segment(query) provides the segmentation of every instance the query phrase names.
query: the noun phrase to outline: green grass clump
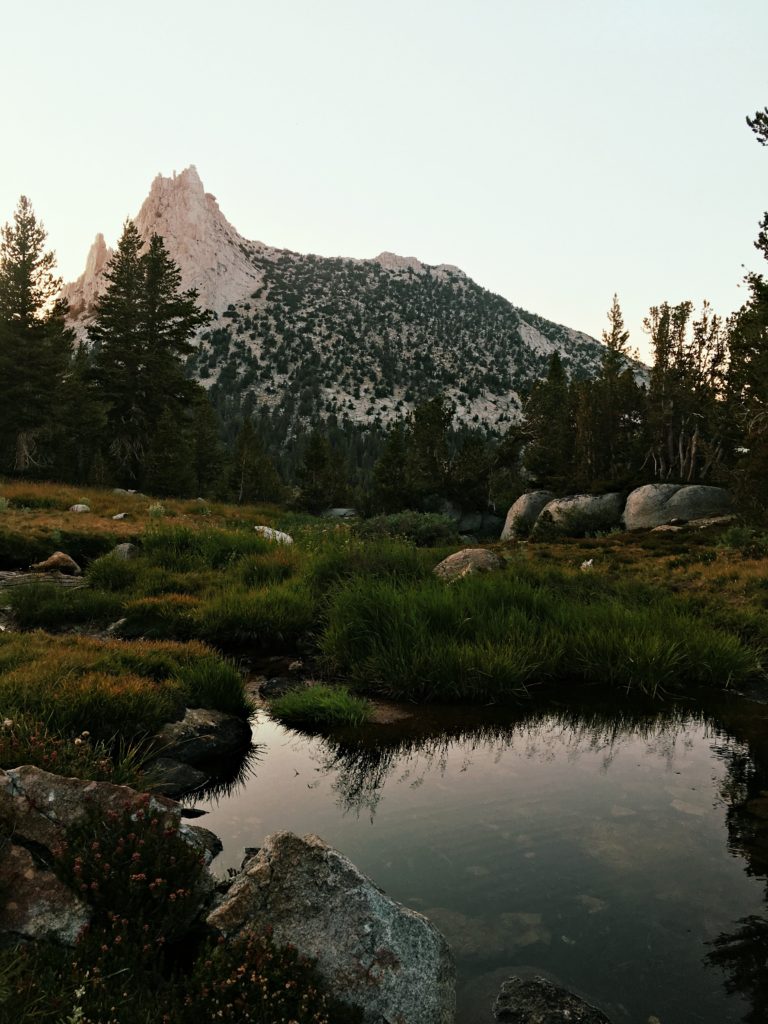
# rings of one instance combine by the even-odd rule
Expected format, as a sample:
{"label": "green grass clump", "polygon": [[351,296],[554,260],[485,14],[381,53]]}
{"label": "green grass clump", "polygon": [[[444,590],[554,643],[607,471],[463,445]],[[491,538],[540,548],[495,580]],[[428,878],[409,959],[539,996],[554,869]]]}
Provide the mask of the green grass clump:
{"label": "green grass clump", "polygon": [[365,542],[346,537],[343,543],[329,544],[318,552],[308,565],[305,576],[307,582],[313,593],[324,595],[340,582],[356,577],[399,580],[403,581],[424,578],[428,575],[434,561],[430,553],[417,550],[413,545],[389,539]]}
{"label": "green grass clump", "polygon": [[218,646],[228,647],[249,644],[261,650],[280,651],[291,650],[304,641],[316,625],[318,612],[315,601],[307,589],[297,581],[289,580],[284,583],[252,590],[234,587],[223,590],[201,603],[196,616],[196,636]]}
{"label": "green grass clump", "polygon": [[232,664],[202,644],[107,641],[86,637],[55,637],[37,632],[26,634],[0,633],[0,706],[8,719],[20,714],[47,723],[49,728],[74,737],[87,730],[94,738],[112,741],[116,736],[131,740],[152,732],[181,712],[184,706],[206,706],[245,716],[250,709],[242,679]]}
{"label": "green grass clump", "polygon": [[92,590],[88,588],[63,588],[55,584],[42,582],[13,588],[9,591],[7,599],[17,625],[22,629],[50,628],[55,629],[78,624],[90,624],[96,626],[105,626],[119,618],[122,614],[123,600],[120,596],[108,592]]}
{"label": "green grass clump", "polygon": [[348,688],[340,686],[316,685],[301,689],[293,690],[270,702],[270,713],[276,718],[287,725],[312,726],[359,726],[370,720],[372,709],[369,701],[351,694]]}
{"label": "green grass clump", "polygon": [[123,619],[119,627],[119,634],[125,638],[144,637],[148,639],[168,639],[183,640],[192,639],[196,634],[195,614],[200,604],[199,599],[190,595],[173,593],[141,598],[126,603]]}
{"label": "green grass clump", "polygon": [[113,592],[123,592],[136,587],[141,568],[139,562],[135,559],[120,558],[110,553],[95,560],[88,566],[85,576],[88,583],[94,589]]}
{"label": "green grass clump", "polygon": [[143,551],[149,563],[167,570],[185,572],[203,569],[223,569],[246,555],[264,554],[271,549],[270,542],[251,530],[226,530],[210,527],[197,527],[159,524],[147,529],[142,542]]}
{"label": "green grass clump", "polygon": [[685,685],[728,686],[757,678],[761,672],[758,655],[735,635],[689,613],[671,598],[657,593],[651,601],[652,588],[625,581],[612,588],[594,577],[548,569],[539,574],[530,567],[521,572],[469,578],[449,587],[433,579],[400,585],[389,581],[355,579],[332,596],[320,644],[327,671],[342,675],[364,689],[404,699],[498,701],[525,694],[533,686],[546,683],[609,684],[624,689],[655,693],[678,690]]}
{"label": "green grass clump", "polygon": [[300,562],[299,555],[294,546],[279,544],[273,544],[270,551],[246,555],[236,563],[236,571],[241,582],[247,587],[258,587],[281,582],[292,577],[297,573]]}

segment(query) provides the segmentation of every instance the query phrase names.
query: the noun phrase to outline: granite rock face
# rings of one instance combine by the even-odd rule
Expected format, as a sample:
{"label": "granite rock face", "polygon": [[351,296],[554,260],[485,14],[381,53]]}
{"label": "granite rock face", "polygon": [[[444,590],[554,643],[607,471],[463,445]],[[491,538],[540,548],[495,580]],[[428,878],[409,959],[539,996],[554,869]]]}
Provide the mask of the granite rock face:
{"label": "granite rock face", "polygon": [[53,941],[65,945],[74,945],[82,931],[89,922],[89,911],[73,892],[51,872],[37,865],[29,851],[21,845],[11,844],[6,848],[0,847],[0,934],[31,940]]}
{"label": "granite rock face", "polygon": [[288,832],[279,832],[267,837],[259,852],[249,860],[217,907],[208,915],[207,923],[226,936],[234,935],[258,922],[269,922],[276,942],[293,944],[301,954],[316,958],[318,967],[338,997],[362,1008],[365,1024],[453,1024],[455,1009],[455,972],[452,954],[443,936],[425,917],[392,901],[348,860],[315,835],[300,837]]}
{"label": "granite rock face", "polygon": [[515,539],[528,536],[543,508],[550,502],[555,499],[554,493],[547,490],[537,490],[521,495],[513,504],[508,511],[501,536],[502,541]]}
{"label": "granite rock face", "polygon": [[433,571],[438,578],[448,582],[478,573],[498,570],[504,568],[504,562],[502,558],[493,552],[484,548],[466,548],[449,556],[438,564]]}
{"label": "granite rock face", "polygon": [[673,520],[691,520],[728,515],[733,511],[733,502],[729,493],[722,488],[702,485],[650,484],[633,490],[628,496],[622,517],[626,530],[649,529],[669,523]]}
{"label": "granite rock face", "polygon": [[623,496],[619,492],[600,495],[579,494],[552,500],[542,509],[531,532],[535,535],[551,527],[568,536],[579,536],[585,533],[609,530],[620,525],[624,501]]}

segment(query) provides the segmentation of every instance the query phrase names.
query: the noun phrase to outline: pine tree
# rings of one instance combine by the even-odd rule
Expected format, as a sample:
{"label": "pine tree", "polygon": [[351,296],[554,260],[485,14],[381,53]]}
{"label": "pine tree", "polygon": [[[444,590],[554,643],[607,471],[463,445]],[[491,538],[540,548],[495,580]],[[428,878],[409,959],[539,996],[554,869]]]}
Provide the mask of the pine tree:
{"label": "pine tree", "polygon": [[[745,276],[750,298],[729,321],[730,364],[728,374],[728,407],[732,422],[738,427],[741,436],[732,438],[732,447],[742,450],[735,464],[735,477],[742,496],[758,507],[763,515],[768,501],[768,282],[762,273],[751,272]],[[768,146],[768,107],[746,120],[761,146]],[[755,246],[768,261],[768,211],[761,218]]]}
{"label": "pine tree", "polygon": [[420,506],[427,511],[435,510],[447,493],[449,466],[450,461],[448,435],[453,416],[453,409],[444,396],[440,395],[421,403],[414,410],[405,470],[408,488]]}
{"label": "pine tree", "polygon": [[523,464],[536,486],[561,491],[567,490],[573,477],[574,439],[573,412],[567,377],[558,352],[553,352],[549,361],[547,378],[534,386],[524,408],[524,428],[530,439],[523,454]]}
{"label": "pine tree", "polygon": [[243,421],[236,440],[230,476],[230,488],[234,498],[239,503],[251,503],[259,501],[277,501],[283,499],[285,488],[272,460],[267,452],[262,440],[254,428],[253,422],[250,417]]}
{"label": "pine tree", "polygon": [[414,499],[406,481],[405,467],[407,462],[410,433],[405,421],[396,421],[389,431],[380,456],[373,469],[371,503],[373,510],[380,513],[392,513],[414,507]]}
{"label": "pine tree", "polygon": [[193,404],[191,429],[194,449],[194,465],[197,484],[197,495],[211,496],[219,493],[224,475],[225,463],[225,453],[220,437],[219,426],[215,411],[206,393],[202,391]]}
{"label": "pine tree", "polygon": [[0,429],[2,462],[6,468],[22,473],[51,463],[52,457],[51,441],[59,411],[60,388],[67,370],[74,335],[64,324],[68,305],[58,297],[62,281],[54,276],[55,254],[45,250],[46,232],[35,216],[30,200],[21,196],[12,222],[0,229],[0,387],[3,397],[0,413]]}
{"label": "pine tree", "polygon": [[154,427],[152,437],[146,449],[143,471],[143,485],[150,494],[159,497],[193,497],[197,487],[197,482],[194,465],[194,450],[187,423],[181,422],[170,408],[166,408],[161,414]]}
{"label": "pine tree", "polygon": [[153,235],[146,249],[135,225],[129,220],[126,224],[116,252],[104,273],[109,285],[97,301],[94,322],[88,331],[95,348],[95,377],[107,405],[109,453],[116,470],[125,482],[140,482],[150,443],[160,419],[167,413],[181,422],[184,413],[199,392],[198,386],[185,378],[181,358],[192,351],[191,338],[210,318],[210,314],[198,309],[196,291],[180,291],[180,272],[169,256],[160,237]]}
{"label": "pine tree", "polygon": [[332,449],[327,437],[320,429],[315,429],[309,437],[302,461],[297,471],[300,487],[297,502],[299,506],[317,514],[326,508],[340,503],[345,499],[346,489],[344,466],[339,454]]}

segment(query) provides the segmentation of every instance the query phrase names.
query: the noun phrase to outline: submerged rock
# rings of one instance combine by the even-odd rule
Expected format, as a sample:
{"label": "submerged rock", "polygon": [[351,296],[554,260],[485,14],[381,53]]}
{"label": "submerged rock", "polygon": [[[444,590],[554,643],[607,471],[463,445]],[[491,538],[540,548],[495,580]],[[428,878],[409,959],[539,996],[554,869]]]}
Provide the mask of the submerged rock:
{"label": "submerged rock", "polygon": [[158,757],[147,764],[146,769],[152,780],[153,789],[167,797],[175,799],[201,788],[209,781],[209,776],[191,765],[171,757]]}
{"label": "submerged rock", "polygon": [[501,1024],[588,1024],[610,1024],[609,1019],[599,1010],[564,989],[541,977],[526,978],[514,977],[504,982],[493,1006],[494,1019]]}
{"label": "submerged rock", "polygon": [[194,765],[213,758],[224,758],[243,753],[248,747],[251,737],[251,728],[247,721],[230,714],[214,710],[187,707],[183,719],[166,724],[156,736],[164,757]]}
{"label": "submerged rock", "polygon": [[504,568],[504,561],[500,556],[485,548],[466,548],[449,556],[438,564],[433,571],[437,577],[447,582],[478,573],[498,570]]}
{"label": "submerged rock", "polygon": [[250,859],[206,921],[227,937],[254,926],[268,924],[277,943],[294,945],[300,953],[317,959],[317,967],[339,998],[362,1008],[365,1024],[452,1024],[455,1012],[455,971],[452,954],[444,937],[425,917],[389,899],[345,857],[313,834],[301,838],[286,831],[268,836],[259,852]]}

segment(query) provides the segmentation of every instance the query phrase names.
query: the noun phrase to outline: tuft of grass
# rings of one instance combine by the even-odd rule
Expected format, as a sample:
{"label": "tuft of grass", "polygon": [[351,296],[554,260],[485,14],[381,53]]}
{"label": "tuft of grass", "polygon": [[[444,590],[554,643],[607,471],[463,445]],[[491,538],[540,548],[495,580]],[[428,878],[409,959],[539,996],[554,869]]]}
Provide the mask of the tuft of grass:
{"label": "tuft of grass", "polygon": [[116,594],[84,588],[65,589],[54,584],[42,582],[10,589],[7,599],[17,625],[22,629],[50,628],[55,629],[78,624],[88,624],[103,627],[121,616],[123,607],[123,599]]}
{"label": "tuft of grass", "polygon": [[305,640],[318,621],[316,603],[307,589],[297,581],[290,581],[254,590],[232,587],[215,594],[201,604],[196,615],[196,634],[207,642],[226,647],[247,643],[263,650],[278,651],[291,650]]}
{"label": "tuft of grass", "polygon": [[370,720],[372,712],[370,701],[354,695],[344,686],[314,685],[303,689],[293,690],[271,701],[269,707],[271,716],[288,725],[324,727],[335,726],[360,726]]}
{"label": "tuft of grass", "polygon": [[136,599],[125,604],[124,620],[119,627],[119,634],[125,638],[144,637],[148,639],[168,639],[183,640],[192,639],[196,634],[196,625],[195,614],[200,605],[200,600],[192,595],[170,593]]}
{"label": "tuft of grass", "polygon": [[250,710],[242,678],[232,664],[201,643],[103,641],[86,637],[54,637],[38,632],[27,634],[0,634],[0,703],[4,715],[13,720],[18,714],[47,723],[49,728],[74,737],[87,730],[96,740],[112,741],[117,736],[129,741],[153,732],[180,713],[184,706],[205,706],[245,716]]}
{"label": "tuft of grass", "polygon": [[245,530],[227,530],[206,526],[170,525],[157,524],[148,529],[143,538],[143,550],[149,564],[169,570],[185,572],[197,570],[226,568],[245,555],[266,554],[271,548],[269,542],[254,532]]}
{"label": "tuft of grass", "polygon": [[319,551],[306,567],[305,578],[312,592],[319,595],[327,594],[337,584],[356,577],[399,580],[403,581],[421,579],[427,577],[435,560],[430,553],[418,550],[411,544],[388,539],[365,542],[347,537],[343,543],[329,544]]}
{"label": "tuft of grass", "polygon": [[399,585],[390,581],[355,579],[332,595],[320,644],[326,669],[367,690],[405,699],[498,701],[525,694],[531,686],[547,683],[570,684],[606,683],[627,690],[635,689],[654,694],[691,685],[730,686],[760,677],[759,654],[736,636],[692,614],[677,602],[646,586],[625,580],[611,588],[593,576],[563,573],[549,568],[539,571],[530,566],[518,574],[469,578],[450,588],[430,579]]}

